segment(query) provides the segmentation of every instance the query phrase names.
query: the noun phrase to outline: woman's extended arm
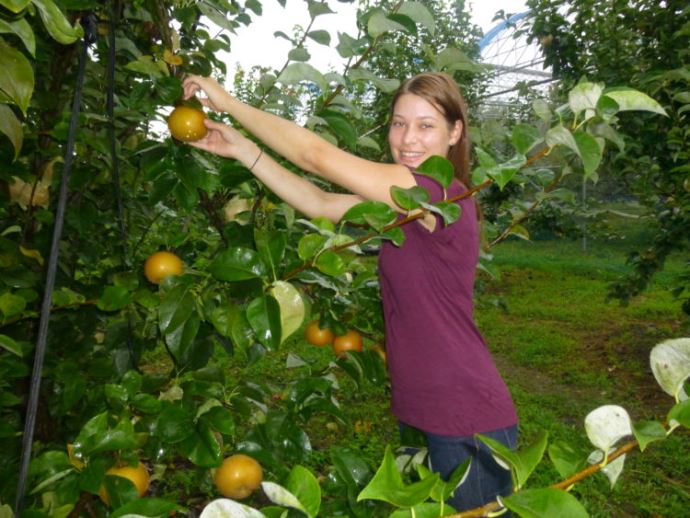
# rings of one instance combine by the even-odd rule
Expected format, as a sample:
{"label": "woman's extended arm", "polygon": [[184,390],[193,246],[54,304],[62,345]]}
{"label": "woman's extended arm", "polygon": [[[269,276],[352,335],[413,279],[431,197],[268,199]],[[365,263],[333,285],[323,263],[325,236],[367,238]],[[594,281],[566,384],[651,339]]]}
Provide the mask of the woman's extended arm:
{"label": "woman's extended arm", "polygon": [[[366,160],[340,149],[314,133],[290,121],[247,105],[232,96],[214,79],[197,76],[188,76],[184,82],[184,90],[186,99],[201,91],[205,92],[207,98],[200,98],[201,102],[215,110],[227,112],[245,128],[274,151],[304,170],[322,177],[348,190],[364,199],[382,201],[399,210],[390,196],[390,187],[394,185],[406,188],[416,185],[413,176],[406,167],[394,164],[383,164]],[[276,186],[269,186],[277,192]]]}
{"label": "woman's extended arm", "polygon": [[356,203],[363,201],[360,196],[354,195],[331,193],[321,189],[304,178],[288,170],[267,154],[262,152],[259,147],[236,130],[222,123],[206,120],[205,123],[210,132],[202,139],[189,144],[193,146],[223,156],[236,159],[252,171],[255,176],[278,196],[296,209],[309,217],[323,216],[334,222],[339,221],[344,213]]}

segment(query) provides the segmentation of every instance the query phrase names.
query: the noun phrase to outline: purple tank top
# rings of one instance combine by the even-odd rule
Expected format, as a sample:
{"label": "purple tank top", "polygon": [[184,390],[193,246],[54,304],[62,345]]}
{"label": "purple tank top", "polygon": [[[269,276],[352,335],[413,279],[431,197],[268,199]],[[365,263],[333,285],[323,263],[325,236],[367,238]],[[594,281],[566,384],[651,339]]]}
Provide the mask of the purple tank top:
{"label": "purple tank top", "polygon": [[[392,388],[392,410],[398,419],[421,430],[441,435],[468,436],[514,425],[518,419],[510,394],[475,323],[473,313],[473,297],[475,274],[479,251],[479,238],[475,204],[470,197],[458,202],[462,209],[461,219],[446,227],[438,216],[435,231],[431,232],[415,220],[402,226],[406,237],[403,246],[397,247],[389,242],[383,243],[379,258],[380,283],[385,323],[387,356]],[[430,192],[433,202],[442,199],[442,188],[436,181],[423,175],[414,174],[417,184]],[[466,190],[455,179],[448,190],[447,198],[455,196]]]}

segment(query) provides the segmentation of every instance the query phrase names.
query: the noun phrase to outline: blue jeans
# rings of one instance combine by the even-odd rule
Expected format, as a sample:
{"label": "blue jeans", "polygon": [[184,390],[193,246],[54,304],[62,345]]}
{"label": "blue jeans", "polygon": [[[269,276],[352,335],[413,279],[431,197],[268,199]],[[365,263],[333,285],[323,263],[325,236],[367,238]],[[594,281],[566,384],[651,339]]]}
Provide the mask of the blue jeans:
{"label": "blue jeans", "polygon": [[[470,470],[466,479],[457,489],[454,494],[447,502],[459,511],[473,509],[495,501],[497,496],[509,496],[512,492],[512,481],[511,472],[500,466],[494,459],[488,447],[472,436],[446,436],[438,435],[428,432],[422,432],[426,437],[430,465],[432,470],[439,473],[443,480],[447,480],[455,469],[470,456],[472,460]],[[486,432],[481,434],[492,438],[513,449],[517,446],[518,429],[516,425],[510,427]],[[401,430],[409,425],[401,424]],[[506,514],[501,516],[510,516]]]}

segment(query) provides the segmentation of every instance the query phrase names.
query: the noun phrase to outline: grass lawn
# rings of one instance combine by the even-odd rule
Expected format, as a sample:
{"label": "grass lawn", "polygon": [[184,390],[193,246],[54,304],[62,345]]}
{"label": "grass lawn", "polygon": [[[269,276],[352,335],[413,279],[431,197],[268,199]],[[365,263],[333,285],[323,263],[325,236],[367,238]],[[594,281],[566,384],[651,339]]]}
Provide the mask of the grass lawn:
{"label": "grass lawn", "polygon": [[[522,441],[527,441],[540,429],[549,430],[550,442],[562,440],[589,449],[583,426],[584,418],[589,411],[603,404],[616,404],[624,407],[634,421],[655,419],[663,421],[674,400],[659,389],[649,367],[648,358],[651,347],[665,339],[690,336],[690,320],[681,313],[679,303],[663,288],[681,264],[681,258],[669,262],[668,269],[651,289],[625,307],[606,300],[608,284],[620,276],[625,269],[625,245],[590,242],[587,252],[583,252],[580,243],[571,241],[525,242],[511,241],[495,247],[495,262],[502,273],[499,280],[488,282],[478,301],[477,320],[513,393],[521,420]],[[577,485],[573,491],[595,517],[664,516],[688,516],[690,507],[690,435],[685,429],[662,442],[653,444],[643,453],[636,452],[628,457],[623,475],[612,490],[606,476],[599,474]],[[559,479],[548,461],[539,467],[530,483],[536,486],[549,484]]]}

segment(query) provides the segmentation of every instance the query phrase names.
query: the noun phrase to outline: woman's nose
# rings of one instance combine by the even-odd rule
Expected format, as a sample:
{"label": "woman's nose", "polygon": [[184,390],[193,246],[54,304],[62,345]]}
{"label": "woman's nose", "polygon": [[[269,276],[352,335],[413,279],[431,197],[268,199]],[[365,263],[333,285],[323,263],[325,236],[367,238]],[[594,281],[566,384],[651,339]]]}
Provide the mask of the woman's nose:
{"label": "woman's nose", "polygon": [[405,128],[403,135],[403,143],[407,143],[414,142],[416,138],[416,134],[415,129],[409,126]]}

